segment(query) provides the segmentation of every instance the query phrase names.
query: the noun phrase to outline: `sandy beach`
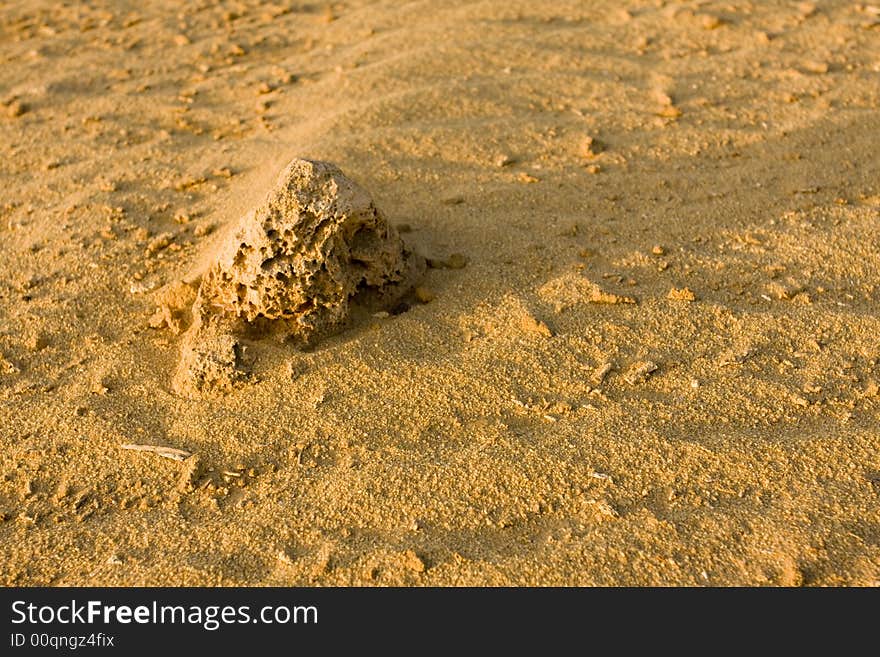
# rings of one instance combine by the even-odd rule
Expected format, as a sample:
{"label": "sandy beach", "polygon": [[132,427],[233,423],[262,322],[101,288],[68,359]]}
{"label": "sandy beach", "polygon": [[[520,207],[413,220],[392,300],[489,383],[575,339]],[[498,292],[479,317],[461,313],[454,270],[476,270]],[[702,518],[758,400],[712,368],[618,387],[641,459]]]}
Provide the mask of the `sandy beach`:
{"label": "sandy beach", "polygon": [[[878,586],[880,579],[880,4],[845,1],[519,1],[173,2],[163,0],[75,3],[24,0],[0,6],[0,584],[7,586],[331,585]],[[364,189],[408,250],[428,261],[407,301],[383,311],[353,311],[342,326],[305,345],[248,333],[236,345],[236,378],[224,389],[188,393],[174,386],[198,288],[246,213],[262,203],[293,158],[331,162]]]}

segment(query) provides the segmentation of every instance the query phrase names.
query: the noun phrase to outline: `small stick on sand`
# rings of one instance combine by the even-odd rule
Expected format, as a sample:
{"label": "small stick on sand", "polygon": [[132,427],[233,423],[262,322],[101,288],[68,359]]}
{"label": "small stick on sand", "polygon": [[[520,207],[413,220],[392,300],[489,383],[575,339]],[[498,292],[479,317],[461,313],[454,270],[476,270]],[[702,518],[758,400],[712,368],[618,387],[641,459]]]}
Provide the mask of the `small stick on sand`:
{"label": "small stick on sand", "polygon": [[153,452],[163,457],[178,461],[182,461],[190,457],[192,454],[184,450],[161,446],[140,444],[122,444],[119,448],[128,450],[149,452]]}

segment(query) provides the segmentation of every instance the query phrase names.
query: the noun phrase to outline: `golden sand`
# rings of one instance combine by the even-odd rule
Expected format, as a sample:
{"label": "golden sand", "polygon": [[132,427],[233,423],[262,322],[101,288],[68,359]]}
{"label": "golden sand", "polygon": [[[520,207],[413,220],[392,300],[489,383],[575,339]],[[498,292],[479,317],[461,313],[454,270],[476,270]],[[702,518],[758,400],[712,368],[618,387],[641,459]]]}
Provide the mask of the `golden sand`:
{"label": "golden sand", "polygon": [[[878,585],[880,571],[880,7],[868,2],[724,2],[618,1],[338,2],[58,3],[28,0],[0,7],[0,583],[8,585],[765,585]],[[238,219],[262,201],[283,165],[295,157],[333,162],[365,188],[408,245],[432,262],[407,309],[353,315],[345,329],[307,349],[277,340],[243,339],[240,356],[250,375],[222,395],[185,398],[170,387],[197,281]]]}

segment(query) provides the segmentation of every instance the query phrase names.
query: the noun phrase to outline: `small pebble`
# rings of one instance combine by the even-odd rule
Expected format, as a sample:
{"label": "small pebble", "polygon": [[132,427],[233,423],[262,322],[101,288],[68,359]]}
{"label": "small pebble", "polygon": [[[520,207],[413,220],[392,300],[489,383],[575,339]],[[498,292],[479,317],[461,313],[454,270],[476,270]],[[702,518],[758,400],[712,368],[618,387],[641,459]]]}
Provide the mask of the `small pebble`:
{"label": "small pebble", "polygon": [[796,394],[792,396],[792,401],[796,406],[804,408],[809,406],[810,402],[806,399]]}
{"label": "small pebble", "polygon": [[682,115],[682,111],[678,108],[673,105],[666,105],[656,114],[659,116],[664,118],[668,118],[672,119],[680,117]]}
{"label": "small pebble", "polygon": [[799,12],[804,18],[808,18],[812,16],[816,13],[817,9],[816,5],[812,2],[800,2],[797,6]]}
{"label": "small pebble", "polygon": [[581,147],[581,155],[586,158],[592,158],[596,156],[604,150],[604,146],[597,140],[593,137],[588,135],[589,136],[584,137]]}
{"label": "small pebble", "polygon": [[422,286],[418,286],[414,288],[414,293],[419,302],[425,304],[429,303],[434,300],[436,296],[434,292],[428,288]]}
{"label": "small pebble", "polygon": [[678,301],[692,302],[696,300],[696,296],[693,291],[686,287],[682,288],[678,288],[672,287],[667,294],[667,299]]}
{"label": "small pebble", "polygon": [[722,19],[716,16],[712,15],[704,15],[701,19],[701,21],[703,28],[709,30],[713,30],[721,27],[724,23]]}
{"label": "small pebble", "polygon": [[44,334],[37,333],[30,336],[25,343],[27,349],[32,352],[37,352],[42,350],[48,346],[48,340]]}
{"label": "small pebble", "polygon": [[649,376],[658,369],[658,366],[654,363],[650,361],[642,361],[634,364],[627,373],[624,378],[629,384],[634,385],[646,381]]}
{"label": "small pebble", "polygon": [[468,263],[467,257],[461,254],[457,253],[452,253],[446,260],[446,266],[450,269],[463,269]]}
{"label": "small pebble", "polygon": [[9,116],[14,118],[20,116],[29,111],[29,107],[25,104],[17,100],[15,100],[7,105],[7,112]]}
{"label": "small pebble", "polygon": [[163,233],[154,238],[147,246],[147,250],[148,254],[155,254],[171,245],[174,236],[170,233]]}
{"label": "small pebble", "polygon": [[613,368],[613,364],[610,362],[605,362],[596,368],[592,375],[591,380],[594,384],[598,385],[602,383]]}
{"label": "small pebble", "polygon": [[805,71],[816,74],[824,74],[829,72],[829,66],[827,62],[816,61],[812,60],[806,60],[802,62],[802,66]]}
{"label": "small pebble", "polygon": [[467,257],[461,254],[456,253],[450,255],[446,258],[427,258],[426,260],[428,267],[436,269],[463,269],[468,263]]}

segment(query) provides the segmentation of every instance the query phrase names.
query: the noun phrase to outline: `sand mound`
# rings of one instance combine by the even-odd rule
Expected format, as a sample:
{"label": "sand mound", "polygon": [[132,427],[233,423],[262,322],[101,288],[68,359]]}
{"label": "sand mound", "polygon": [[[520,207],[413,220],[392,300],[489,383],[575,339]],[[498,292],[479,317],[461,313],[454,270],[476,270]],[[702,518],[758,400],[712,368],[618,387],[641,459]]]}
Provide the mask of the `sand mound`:
{"label": "sand mound", "polygon": [[538,291],[539,298],[553,306],[555,312],[561,312],[582,303],[607,304],[633,304],[637,301],[630,297],[618,295],[604,290],[599,286],[577,272],[566,272],[543,285]]}
{"label": "sand mound", "polygon": [[424,258],[407,249],[395,230],[388,224],[367,193],[331,163],[293,159],[282,172],[265,202],[242,218],[203,279],[193,306],[193,325],[184,337],[180,364],[174,380],[174,389],[181,394],[228,389],[241,375],[237,334],[249,328],[305,343],[344,324],[352,302],[376,309],[395,305],[425,270]]}

